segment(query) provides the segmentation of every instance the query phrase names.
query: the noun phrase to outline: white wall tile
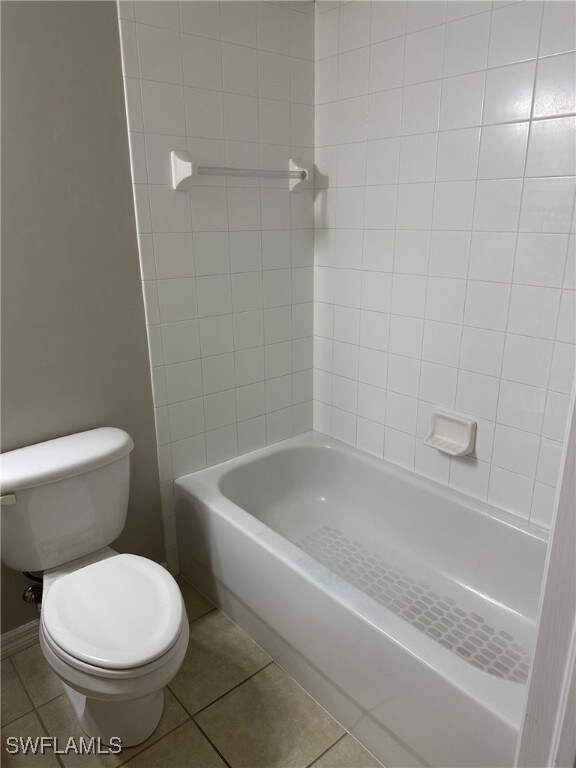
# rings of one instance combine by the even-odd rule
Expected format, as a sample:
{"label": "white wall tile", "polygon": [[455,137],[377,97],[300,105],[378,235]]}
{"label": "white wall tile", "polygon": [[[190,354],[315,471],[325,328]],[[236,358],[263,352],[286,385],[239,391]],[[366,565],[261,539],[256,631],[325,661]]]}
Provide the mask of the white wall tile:
{"label": "white wall tile", "polygon": [[387,426],[385,430],[384,458],[393,463],[411,470],[414,470],[415,452],[415,440],[413,436]]}
{"label": "white wall tile", "polygon": [[185,125],[183,91],[181,87],[175,85],[141,80],[143,125],[146,132],[180,136],[185,134]]}
{"label": "white wall tile", "polygon": [[170,404],[195,398],[201,396],[203,392],[202,385],[201,360],[195,360],[166,366],[165,367],[167,402]]}
{"label": "white wall tile", "polygon": [[556,340],[574,344],[576,341],[576,321],[575,294],[575,290],[566,290],[562,292],[559,313],[557,330],[556,331]]}
{"label": "white wall tile", "polygon": [[411,357],[420,358],[422,349],[423,339],[423,329],[424,325],[423,320],[411,317],[403,317],[395,315],[390,317],[390,331],[389,346],[390,352],[407,355]]}
{"label": "white wall tile", "polygon": [[[508,331],[542,338],[554,338],[560,301],[560,291],[548,288],[519,285],[513,285],[511,294],[508,327]],[[539,311],[534,313],[534,307],[538,307]]]}
{"label": "white wall tile", "polygon": [[404,38],[399,37],[371,45],[369,54],[370,62],[370,76],[369,89],[371,93],[397,88],[403,86],[403,75],[405,48]]}
{"label": "white wall tile", "polygon": [[470,281],[468,285],[464,318],[464,324],[488,330],[506,330],[510,291],[510,286],[502,284],[479,281]]}
{"label": "white wall tile", "polygon": [[247,1],[239,4],[235,2],[229,1],[220,3],[221,38],[226,41],[248,46],[255,47],[257,38],[256,35],[257,30],[256,23],[256,3]]}
{"label": "white wall tile", "polygon": [[231,315],[222,315],[218,316],[199,319],[200,347],[203,356],[212,355],[217,355],[232,351],[234,347],[233,318]]}
{"label": "white wall tile", "polygon": [[437,0],[430,2],[415,0],[406,4],[407,8],[406,29],[408,33],[434,26],[440,25],[446,21],[447,3]]}
{"label": "white wall tile", "polygon": [[507,333],[503,360],[502,375],[505,379],[537,387],[546,387],[548,383],[554,344],[548,340]]}
{"label": "white wall tile", "polygon": [[231,352],[226,354],[218,355],[202,358],[202,366],[203,390],[205,395],[234,388],[235,384],[234,357]]}
{"label": "white wall tile", "polygon": [[497,466],[512,472],[523,473],[526,477],[534,478],[537,464],[540,439],[537,435],[527,432],[501,425],[496,425],[493,454],[493,463]]}
{"label": "white wall tile", "polygon": [[434,199],[434,184],[430,183],[413,183],[411,184],[400,184],[398,187],[398,212],[396,222],[398,228],[405,229],[430,229],[432,224],[433,207]]}
{"label": "white wall tile", "polygon": [[222,90],[222,66],[221,47],[218,41],[196,35],[182,34],[181,38],[182,44],[183,79],[185,85],[216,90]]}
{"label": "white wall tile", "polygon": [[567,394],[571,393],[574,386],[575,370],[576,370],[575,349],[574,345],[560,342],[554,343],[554,350],[550,375],[549,386],[551,390]]}
{"label": "white wall tile", "polygon": [[425,275],[428,270],[430,254],[430,233],[422,230],[397,230],[394,248],[394,271],[400,273]]}
{"label": "white wall tile", "polygon": [[402,105],[402,88],[397,88],[378,93],[371,93],[369,97],[368,125],[367,130],[367,139],[373,139],[394,137],[400,135],[401,131]]}
{"label": "white wall tile", "polygon": [[436,177],[438,181],[453,181],[475,179],[477,172],[478,158],[480,139],[480,131],[477,127],[459,130],[443,131],[439,134],[437,163],[436,170]]}
{"label": "white wall tile", "polygon": [[450,469],[450,479],[449,483],[451,487],[457,490],[479,499],[486,500],[487,496],[490,473],[490,465],[484,462],[465,458],[467,459],[453,460]]}
{"label": "white wall tile", "polygon": [[452,182],[437,182],[435,190],[433,220],[432,224],[434,229],[445,230],[470,230],[474,211],[475,189],[475,181],[454,181]]}
{"label": "white wall tile", "polygon": [[199,470],[206,466],[206,447],[205,434],[201,434],[196,436],[172,443],[172,460],[174,477],[178,477]]}
{"label": "white wall tile", "polygon": [[403,93],[403,106],[401,128],[403,135],[430,132],[438,129],[439,114],[440,110],[441,81],[433,81],[405,87]]}
{"label": "white wall tile", "polygon": [[392,313],[417,318],[423,318],[425,314],[426,299],[427,279],[423,276],[412,276],[397,274],[393,276],[392,287],[392,298],[391,309]]}
{"label": "white wall tile", "polygon": [[527,519],[528,518],[534,483],[531,479],[496,466],[492,466],[488,494],[488,502]]}
{"label": "white wall tile", "polygon": [[494,180],[478,181],[477,185],[473,225],[474,229],[488,231],[516,231],[518,224],[522,187],[522,181],[518,179]]}
{"label": "white wall tile", "polygon": [[568,235],[526,234],[519,234],[518,239],[514,273],[514,282],[537,286],[554,287],[562,287],[564,275],[568,242]]}
{"label": "white wall tile", "polygon": [[572,3],[566,3],[561,0],[550,0],[544,3],[544,8],[541,39],[540,44],[540,55],[545,56],[574,50],[576,46],[574,31],[576,24],[576,9]]}
{"label": "white wall tile", "polygon": [[534,490],[530,516],[530,521],[545,528],[551,528],[553,520],[554,505],[556,493],[556,489],[550,486],[537,482],[534,485]]}
{"label": "white wall tile", "polygon": [[526,3],[517,3],[493,10],[488,65],[494,67],[536,58],[540,33],[543,3],[534,1]]}
{"label": "white wall tile", "polygon": [[185,401],[168,406],[168,410],[170,425],[170,433],[172,440],[179,440],[205,432],[204,421],[204,411],[203,398],[199,397],[194,399]]}
{"label": "white wall tile", "polygon": [[164,360],[166,364],[188,361],[200,357],[200,338],[198,320],[189,320],[187,321],[168,323],[164,323],[161,330],[162,334],[162,343]]}
{"label": "white wall tile", "polygon": [[339,41],[339,52],[343,52],[359,48],[368,45],[370,41],[371,9],[372,3],[362,1],[343,5],[340,10]]}
{"label": "white wall tile", "polygon": [[191,2],[184,2],[180,4],[180,14],[181,28],[182,32],[187,32],[207,37],[218,39],[220,35],[220,18],[219,7],[215,4],[211,3]]}
{"label": "white wall tile", "polygon": [[430,80],[434,80],[442,76],[442,67],[444,52],[445,29],[444,24],[406,35],[406,42],[404,66],[404,84],[409,85]]}
{"label": "white wall tile", "polygon": [[558,178],[529,178],[525,180],[519,224],[521,232],[566,233],[570,231],[574,203],[575,183],[573,178]]}
{"label": "white wall tile", "polygon": [[222,44],[221,48],[222,60],[222,67],[223,89],[227,92],[243,94],[254,96],[258,95],[258,63],[257,52],[253,49],[242,46],[229,44]]}
{"label": "white wall tile", "polygon": [[502,332],[464,326],[462,330],[460,367],[466,370],[493,376],[499,376],[502,368],[505,336]]}
{"label": "white wall tile", "polygon": [[542,439],[541,444],[536,477],[538,481],[546,484],[555,487],[558,481],[560,466],[562,455],[562,443],[545,439]]}
{"label": "white wall tile", "polygon": [[386,383],[387,390],[412,397],[418,397],[419,389],[420,374],[421,362],[415,359],[398,355],[390,355],[388,359],[388,371]]}
{"label": "white wall tile", "polygon": [[424,333],[422,355],[422,359],[430,362],[457,367],[459,359],[462,333],[461,327],[455,324],[441,322],[437,322],[428,320],[425,324],[424,329]]}
{"label": "white wall tile", "polygon": [[384,435],[384,425],[358,417],[357,426],[357,447],[379,458],[383,457]]}
{"label": "white wall tile", "polygon": [[417,399],[388,391],[386,401],[386,426],[414,436],[416,430],[417,414]]}
{"label": "white wall tile", "polygon": [[[438,135],[433,133],[402,137],[400,145],[400,156],[399,179],[400,183],[434,181],[436,170],[436,162]],[[387,180],[393,182],[399,180],[397,176]],[[395,142],[393,138],[387,142]]]}
{"label": "white wall tile", "polygon": [[153,1],[140,5],[133,3],[135,17],[136,21],[150,25],[172,29],[179,29],[179,3],[170,1],[166,2],[157,2]]}
{"label": "white wall tile", "polygon": [[486,89],[483,119],[484,123],[502,123],[510,121],[530,119],[536,66],[534,60],[523,63],[509,65],[488,70],[486,77]]}
{"label": "white wall tile", "polygon": [[528,151],[526,174],[530,176],[552,176],[573,175],[576,164],[576,148],[574,140],[574,132],[576,128],[576,117],[535,121],[532,126]]}
{"label": "white wall tile", "polygon": [[445,77],[450,76],[460,75],[485,69],[487,60],[491,17],[491,13],[483,13],[448,23],[446,27],[446,38],[443,73]]}
{"label": "white wall tile", "polygon": [[566,434],[570,400],[568,395],[553,392],[549,392],[546,405],[545,415],[542,433],[544,437],[559,441],[564,441]]}
{"label": "white wall tile", "polygon": [[136,28],[140,77],[146,80],[154,80],[162,82],[178,84],[182,82],[182,58],[180,42],[180,36],[178,32],[145,25],[137,23]]}
{"label": "white wall tile", "polygon": [[478,172],[478,179],[516,178],[523,174],[526,156],[528,136],[528,123],[519,123],[511,125],[500,125],[483,127],[482,134]]}
{"label": "white wall tile", "polygon": [[462,324],[464,309],[466,289],[466,284],[465,280],[437,277],[430,277],[428,281],[426,304],[426,319],[450,323]]}
{"label": "white wall tile", "polygon": [[457,371],[453,368],[423,361],[421,370],[420,389],[420,398],[425,401],[444,408],[453,409],[455,405],[455,401],[457,384]]}
{"label": "white wall tile", "polygon": [[158,297],[160,308],[160,315],[162,322],[171,322],[196,318],[198,315],[198,310],[196,296],[196,280],[193,278],[180,278],[174,279],[158,280]]}
{"label": "white wall tile", "polygon": [[534,102],[534,118],[548,117],[571,114],[576,111],[576,55],[572,53],[543,59],[539,63]]}
{"label": "white wall tile", "polygon": [[485,72],[480,72],[468,74],[444,79],[442,85],[442,102],[440,114],[440,130],[446,130],[481,125],[485,79]]}
{"label": "white wall tile", "polygon": [[369,85],[368,81],[370,68],[369,63],[369,51],[368,47],[364,47],[340,55],[338,65],[338,96],[340,99],[353,97],[368,93]]}
{"label": "white wall tile", "polygon": [[492,232],[473,232],[471,245],[469,279],[482,280],[496,282],[511,282],[513,273],[516,242],[517,238],[516,233]]}
{"label": "white wall tile", "polygon": [[407,2],[400,0],[382,0],[382,2],[372,3],[371,28],[371,42],[374,43],[403,35],[406,30]]}
{"label": "white wall tile", "polygon": [[498,407],[497,422],[533,433],[540,433],[542,426],[547,391],[514,382],[502,380],[500,387],[500,393],[498,401]]}

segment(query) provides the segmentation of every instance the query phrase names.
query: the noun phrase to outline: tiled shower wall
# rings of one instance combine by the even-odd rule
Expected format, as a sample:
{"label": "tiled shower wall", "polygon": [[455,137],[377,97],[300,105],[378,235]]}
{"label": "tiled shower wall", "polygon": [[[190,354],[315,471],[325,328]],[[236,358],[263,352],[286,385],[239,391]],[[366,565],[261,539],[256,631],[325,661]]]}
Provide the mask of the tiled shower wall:
{"label": "tiled shower wall", "polygon": [[[345,442],[546,526],[550,520],[574,374],[574,243],[575,149],[575,5],[571,2],[415,2],[316,3],[316,128],[314,427]],[[452,459],[422,444],[435,409],[445,409],[473,417],[478,423],[476,457]]]}
{"label": "tiled shower wall", "polygon": [[313,190],[290,194],[286,180],[215,177],[200,178],[190,193],[171,189],[170,150],[186,148],[201,165],[287,169],[290,156],[311,163],[313,158],[313,69],[314,19],[312,3],[294,3],[211,2],[120,2],[119,13],[136,209],[153,381],[167,553],[171,568],[178,569],[171,479],[312,428]]}

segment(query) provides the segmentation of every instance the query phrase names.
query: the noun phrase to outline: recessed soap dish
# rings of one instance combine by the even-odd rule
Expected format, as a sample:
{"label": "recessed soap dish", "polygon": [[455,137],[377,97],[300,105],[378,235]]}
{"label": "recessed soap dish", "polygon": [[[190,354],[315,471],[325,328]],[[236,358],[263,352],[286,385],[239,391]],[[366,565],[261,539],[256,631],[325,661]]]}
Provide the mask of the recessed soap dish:
{"label": "recessed soap dish", "polygon": [[432,417],[431,430],[424,440],[424,444],[452,456],[463,456],[471,454],[474,450],[477,424],[473,420],[449,413],[439,412],[433,412]]}

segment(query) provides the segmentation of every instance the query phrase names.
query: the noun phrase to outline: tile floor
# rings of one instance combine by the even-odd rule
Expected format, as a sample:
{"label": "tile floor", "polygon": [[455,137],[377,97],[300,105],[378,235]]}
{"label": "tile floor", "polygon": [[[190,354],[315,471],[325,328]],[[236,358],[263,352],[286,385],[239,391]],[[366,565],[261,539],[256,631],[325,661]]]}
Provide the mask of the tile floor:
{"label": "tile floor", "polygon": [[125,750],[119,755],[11,756],[5,750],[6,736],[56,736],[61,747],[71,735],[78,738],[82,735],[58,680],[45,662],[39,645],[35,645],[2,661],[2,754],[0,761],[5,768],[78,768],[115,768],[120,765],[135,768],[305,768],[381,768],[380,764],[257,645],[248,636],[180,576],[178,580],[183,593],[190,622],[190,644],[183,666],[165,693],[165,709],[158,728],[145,743]]}

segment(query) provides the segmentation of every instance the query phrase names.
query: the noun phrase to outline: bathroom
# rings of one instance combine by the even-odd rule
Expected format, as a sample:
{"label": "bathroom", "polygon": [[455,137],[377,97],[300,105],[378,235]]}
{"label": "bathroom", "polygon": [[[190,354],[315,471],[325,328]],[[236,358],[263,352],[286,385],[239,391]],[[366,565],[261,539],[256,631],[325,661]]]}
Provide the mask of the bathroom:
{"label": "bathroom", "polygon": [[[46,611],[21,599],[55,587],[41,572],[72,561],[70,556],[41,567],[8,562],[36,529],[16,514],[29,484],[7,484],[16,450],[100,429],[130,473],[127,513],[117,533],[75,557],[106,547],[144,559],[177,604],[173,576],[182,591],[190,640],[166,688],[158,725],[149,736],[97,764],[249,767],[574,766],[574,456],[576,105],[576,5],[569,0],[412,0],[257,2],[246,0],[4,2],[2,8],[3,255],[2,310],[2,759],[9,765],[80,765],[96,758],[78,754],[11,755],[5,738],[51,736],[61,745],[86,733],[38,635]],[[495,661],[475,647],[473,660],[405,603],[413,581],[434,605],[452,605],[512,638]],[[84,444],[73,440],[68,454],[79,465]],[[137,611],[138,578],[124,608]],[[24,472],[39,472],[30,453],[22,454]],[[12,519],[27,532],[7,541]],[[65,525],[38,528],[65,538]],[[516,664],[498,668],[509,650]]]}

